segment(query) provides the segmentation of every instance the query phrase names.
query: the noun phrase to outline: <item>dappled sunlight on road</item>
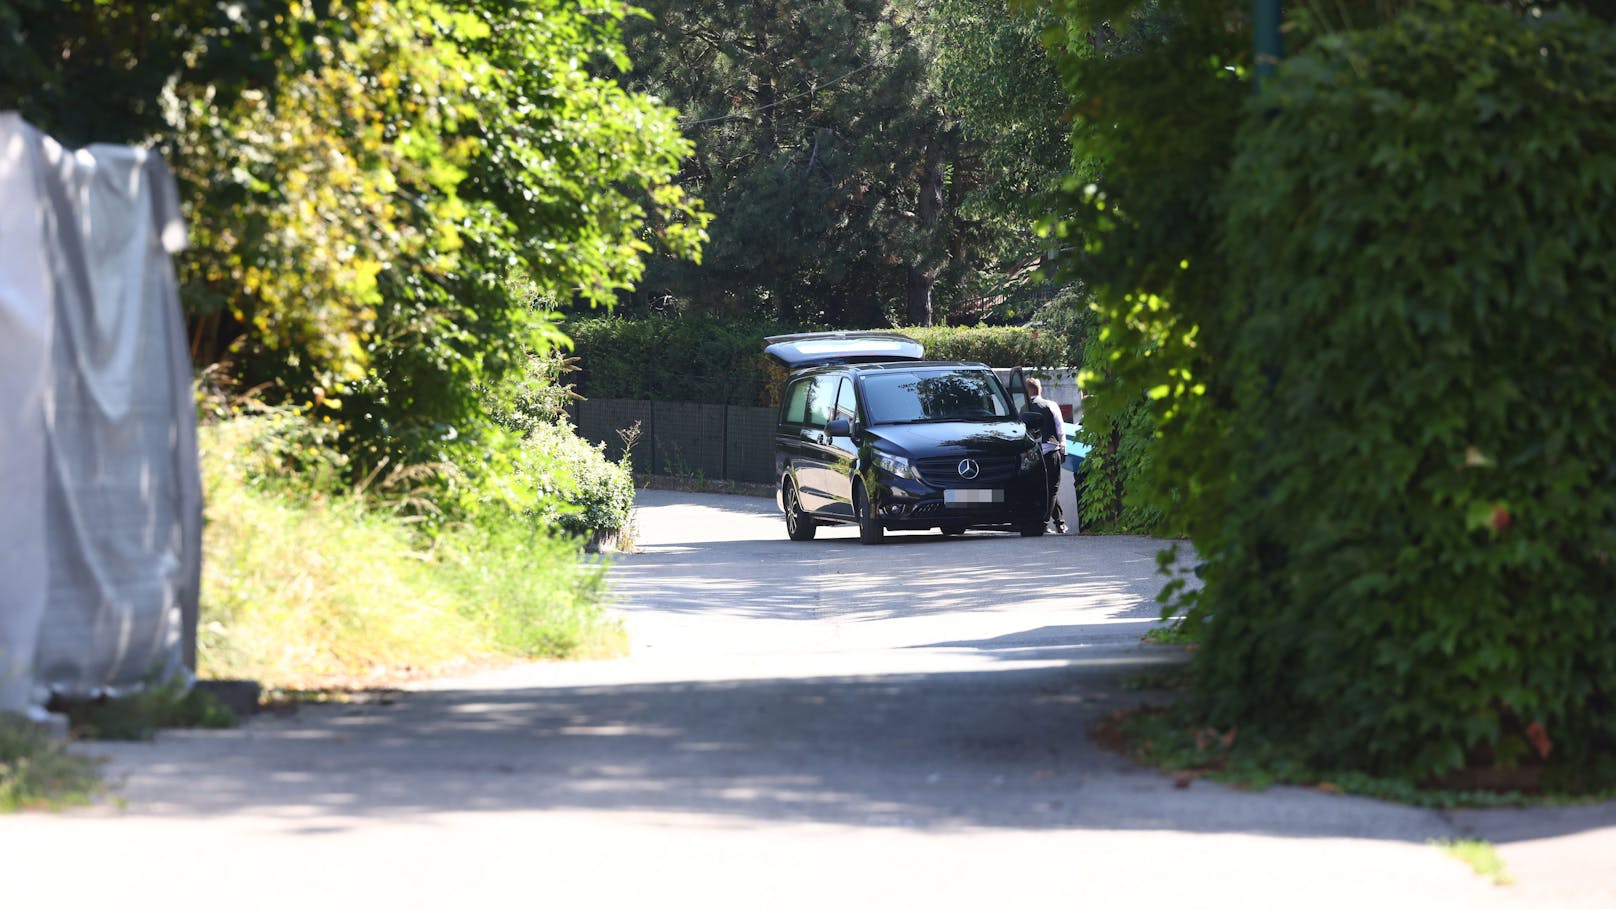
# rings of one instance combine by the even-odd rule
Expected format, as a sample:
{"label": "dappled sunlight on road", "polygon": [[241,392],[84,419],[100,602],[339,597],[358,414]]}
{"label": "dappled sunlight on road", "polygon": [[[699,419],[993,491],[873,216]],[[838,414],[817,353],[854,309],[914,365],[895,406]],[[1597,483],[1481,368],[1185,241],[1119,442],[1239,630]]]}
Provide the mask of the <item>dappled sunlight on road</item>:
{"label": "dappled sunlight on road", "polygon": [[[829,529],[813,542],[788,543],[771,502],[736,497],[645,495],[640,551],[610,558],[609,580],[633,646],[627,659],[527,664],[259,718],[236,730],[163,733],[155,743],[96,743],[130,807],[109,824],[40,821],[7,854],[34,857],[92,849],[99,864],[137,854],[129,842],[166,842],[165,852],[250,878],[271,848],[278,866],[320,870],[363,851],[375,858],[360,878],[408,873],[414,865],[477,869],[430,898],[407,886],[417,905],[502,904],[531,877],[570,903],[633,905],[655,903],[674,881],[688,894],[708,894],[715,879],[750,905],[910,903],[974,906],[1071,892],[1123,904],[1166,855],[1186,883],[1170,905],[1201,905],[1206,886],[1241,868],[1237,905],[1288,905],[1306,887],[1310,906],[1539,906],[1480,881],[1427,842],[1476,830],[1509,850],[1516,817],[1472,811],[1467,817],[1297,788],[1245,793],[1201,779],[1186,787],[1091,742],[1089,732],[1118,711],[1175,697],[1127,683],[1185,660],[1183,649],[1141,643],[1158,616],[1157,541],[1133,537],[898,534],[881,547],[860,546],[851,530]],[[1603,860],[1610,809],[1549,813],[1519,841],[1587,842],[1586,852]],[[172,870],[141,857],[117,867],[117,886],[150,871],[169,881]],[[468,891],[495,872],[502,892]],[[950,874],[973,868],[963,889]]]}
{"label": "dappled sunlight on road", "polygon": [[1156,553],[1169,544],[1140,537],[1050,536],[1026,539],[1014,534],[975,532],[953,539],[937,533],[895,533],[882,546],[861,546],[852,528],[822,528],[817,540],[795,543],[784,539],[783,520],[769,500],[709,495],[710,504],[695,506],[642,492],[640,551],[618,557],[612,569],[613,588],[622,610],[689,611],[788,620],[839,618],[853,621],[979,610],[1076,609],[1095,612],[1096,619],[1155,619],[1160,613],[1154,598],[1167,579],[1154,575]]}

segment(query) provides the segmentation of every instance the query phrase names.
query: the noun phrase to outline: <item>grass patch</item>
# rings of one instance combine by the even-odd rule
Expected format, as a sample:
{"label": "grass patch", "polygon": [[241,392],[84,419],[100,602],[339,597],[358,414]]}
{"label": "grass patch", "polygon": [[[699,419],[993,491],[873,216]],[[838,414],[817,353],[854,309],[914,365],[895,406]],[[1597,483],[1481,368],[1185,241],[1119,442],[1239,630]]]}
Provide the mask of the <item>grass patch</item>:
{"label": "grass patch", "polygon": [[1493,845],[1485,840],[1469,839],[1448,839],[1430,841],[1446,854],[1468,865],[1477,875],[1488,879],[1496,886],[1504,886],[1514,883],[1514,879],[1507,873],[1504,862]]}
{"label": "grass patch", "polygon": [[1200,777],[1242,788],[1260,790],[1277,784],[1309,787],[1330,793],[1347,793],[1423,807],[1458,808],[1576,804],[1615,798],[1616,793],[1608,790],[1573,793],[1425,786],[1407,780],[1314,767],[1282,748],[1233,728],[1221,729],[1201,724],[1187,703],[1166,706],[1149,706],[1112,713],[1089,733],[1095,743],[1170,774],[1181,787]]}
{"label": "grass patch", "polygon": [[1143,637],[1143,642],[1155,644],[1174,646],[1194,646],[1197,642],[1196,638],[1185,630],[1184,623],[1180,620],[1169,625],[1153,627],[1147,631]]}
{"label": "grass patch", "polygon": [[1193,667],[1189,665],[1171,667],[1164,669],[1135,673],[1123,679],[1121,684],[1126,691],[1181,691],[1189,689],[1194,683]]}
{"label": "grass patch", "polygon": [[26,809],[55,808],[86,804],[103,789],[95,759],[69,753],[65,743],[54,738],[46,731],[21,717],[0,714],[0,812],[8,813]]}
{"label": "grass patch", "polygon": [[403,695],[403,690],[387,688],[359,689],[353,688],[296,688],[265,690],[260,709],[271,713],[295,711],[299,707],[305,705],[340,704],[359,704],[389,706],[397,702]]}
{"label": "grass patch", "polygon": [[424,535],[411,521],[373,498],[298,485],[298,476],[274,476],[254,447],[262,434],[249,416],[203,426],[201,440],[208,512],[198,644],[199,673],[203,678],[257,680],[267,689],[386,686],[397,681],[529,658],[558,658],[616,654],[625,651],[623,630],[604,615],[604,564],[583,558],[580,543],[513,514],[506,526],[457,525]]}
{"label": "grass patch", "polygon": [[66,702],[59,705],[59,711],[67,716],[73,737],[84,739],[127,740],[150,740],[158,728],[228,728],[237,725],[237,718],[233,712],[219,703],[215,697],[203,689],[171,684],[151,686],[130,696]]}
{"label": "grass patch", "polygon": [[775,485],[732,480],[714,479],[684,475],[666,475],[635,473],[633,479],[636,487],[643,489],[722,494],[769,498],[773,498],[776,492]]}
{"label": "grass patch", "polygon": [[469,529],[446,538],[439,547],[435,580],[457,603],[458,612],[489,634],[498,653],[527,658],[592,658],[625,655],[628,641],[620,623],[605,617],[605,562],[580,560],[577,541],[557,537],[534,527],[514,524],[497,529]]}

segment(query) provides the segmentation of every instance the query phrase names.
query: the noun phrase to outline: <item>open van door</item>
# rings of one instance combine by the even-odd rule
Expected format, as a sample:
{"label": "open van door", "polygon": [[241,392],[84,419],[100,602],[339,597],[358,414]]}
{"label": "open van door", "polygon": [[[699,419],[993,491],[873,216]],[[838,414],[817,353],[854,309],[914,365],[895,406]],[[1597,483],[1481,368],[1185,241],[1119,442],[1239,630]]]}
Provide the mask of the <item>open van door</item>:
{"label": "open van door", "polygon": [[995,370],[1010,395],[1014,406],[1017,413],[1025,412],[1028,408],[1030,400],[1027,390],[1023,370],[1020,366],[1005,370]]}
{"label": "open van door", "polygon": [[835,331],[766,337],[765,353],[782,363],[790,370],[833,364],[898,361],[918,361],[923,359],[923,346],[917,341],[902,334],[886,332]]}

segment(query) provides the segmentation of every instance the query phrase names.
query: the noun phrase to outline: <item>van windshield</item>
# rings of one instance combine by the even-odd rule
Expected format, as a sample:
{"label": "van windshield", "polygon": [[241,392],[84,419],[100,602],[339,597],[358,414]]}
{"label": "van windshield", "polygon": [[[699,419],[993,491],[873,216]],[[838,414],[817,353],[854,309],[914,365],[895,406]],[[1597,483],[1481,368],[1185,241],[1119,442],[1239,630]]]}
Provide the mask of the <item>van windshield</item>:
{"label": "van windshield", "polygon": [[1012,413],[1009,402],[992,374],[983,370],[955,370],[951,371],[884,372],[866,376],[862,383],[863,401],[867,417],[872,424],[935,421],[970,421],[1008,419]]}

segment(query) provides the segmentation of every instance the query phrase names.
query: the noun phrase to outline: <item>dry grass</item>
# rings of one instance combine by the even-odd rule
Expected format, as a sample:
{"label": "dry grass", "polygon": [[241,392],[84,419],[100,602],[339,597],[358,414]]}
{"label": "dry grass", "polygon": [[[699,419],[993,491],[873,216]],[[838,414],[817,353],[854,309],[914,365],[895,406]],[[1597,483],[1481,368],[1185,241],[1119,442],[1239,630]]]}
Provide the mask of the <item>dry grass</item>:
{"label": "dry grass", "polygon": [[612,653],[621,649],[621,631],[602,614],[602,567],[583,561],[578,545],[529,526],[457,529],[427,540],[372,496],[304,494],[274,483],[251,482],[240,447],[253,436],[229,422],[204,428],[202,437],[207,509],[198,662],[203,677],[255,679],[267,688],[366,687],[519,659]]}

